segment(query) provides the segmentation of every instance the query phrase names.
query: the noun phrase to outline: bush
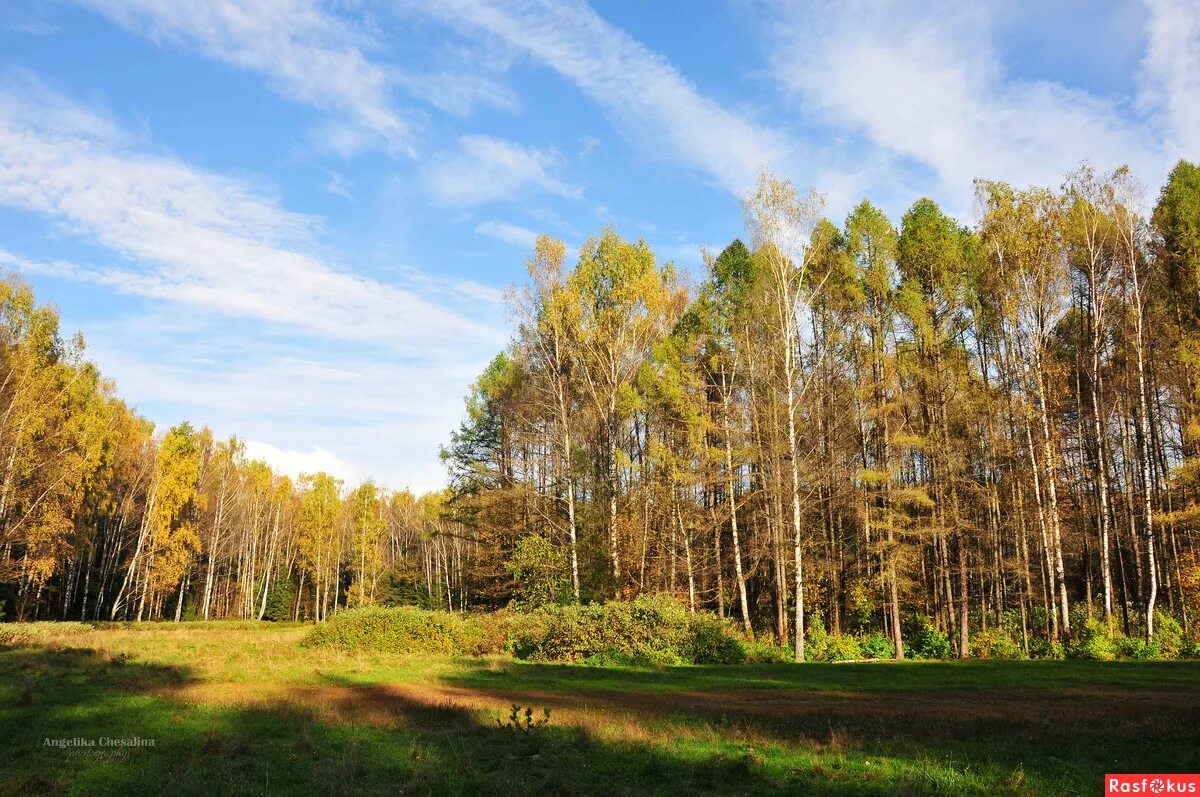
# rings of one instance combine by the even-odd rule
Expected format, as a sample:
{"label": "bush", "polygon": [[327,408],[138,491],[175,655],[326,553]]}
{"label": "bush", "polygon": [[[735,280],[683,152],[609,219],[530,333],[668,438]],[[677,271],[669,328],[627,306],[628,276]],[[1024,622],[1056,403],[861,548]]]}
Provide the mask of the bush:
{"label": "bush", "polygon": [[1109,661],[1116,657],[1117,649],[1114,630],[1109,623],[1097,618],[1086,619],[1066,649],[1067,655],[1071,658],[1089,660]]}
{"label": "bush", "polygon": [[906,652],[914,658],[927,659],[945,659],[953,657],[953,649],[949,640],[945,633],[938,629],[926,615],[918,614],[910,617],[904,628],[905,639],[909,641],[906,647]]}
{"label": "bush", "polygon": [[1175,659],[1179,657],[1184,647],[1184,638],[1183,631],[1179,623],[1172,615],[1157,609],[1154,614],[1154,624],[1153,645],[1157,648],[1159,658]]}
{"label": "bush", "polygon": [[731,634],[727,623],[715,617],[699,614],[691,623],[690,635],[686,647],[687,659],[696,664],[737,664],[747,660],[747,652],[746,645]]}
{"label": "bush", "polygon": [[1040,637],[1035,637],[1030,640],[1030,658],[1035,659],[1044,659],[1061,660],[1066,657],[1066,652],[1061,642],[1048,640]]}
{"label": "bush", "polygon": [[549,661],[624,662],[722,664],[739,663],[745,660],[745,650],[731,624],[706,613],[689,614],[679,602],[663,596],[643,595],[630,602],[611,602],[606,604],[551,606],[527,614],[511,626],[509,648],[516,657]]}
{"label": "bush", "polygon": [[1160,651],[1156,643],[1149,643],[1142,637],[1122,637],[1115,643],[1115,651],[1122,659],[1141,660],[1160,658]]}
{"label": "bush", "polygon": [[970,652],[972,656],[982,659],[1019,659],[1024,658],[1024,652],[1021,646],[1006,628],[992,628],[985,631],[976,632],[970,639]]}
{"label": "bush", "polygon": [[861,650],[865,658],[886,659],[895,658],[895,649],[890,639],[880,632],[876,631],[863,639],[861,643]]}
{"label": "bush", "polygon": [[503,644],[497,644],[496,634],[487,634],[484,624],[474,617],[447,612],[425,610],[412,607],[366,607],[339,612],[315,629],[301,642],[305,647],[329,647],[349,651],[376,651],[390,653],[430,653],[480,655],[499,652]]}
{"label": "bush", "polygon": [[782,646],[767,642],[753,641],[743,643],[745,654],[745,663],[756,664],[771,664],[789,662],[794,662],[794,650],[786,645]]}
{"label": "bush", "polygon": [[814,618],[810,628],[810,638],[806,650],[806,657],[809,661],[820,662],[846,661],[860,659],[864,657],[859,641],[856,637],[850,635],[836,634],[828,634],[819,618]]}

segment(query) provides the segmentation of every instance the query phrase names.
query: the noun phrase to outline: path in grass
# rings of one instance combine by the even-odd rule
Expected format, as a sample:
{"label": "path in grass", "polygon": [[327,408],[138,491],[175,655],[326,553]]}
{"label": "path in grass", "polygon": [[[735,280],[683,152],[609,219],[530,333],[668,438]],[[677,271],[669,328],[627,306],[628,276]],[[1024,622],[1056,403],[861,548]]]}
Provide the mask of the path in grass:
{"label": "path in grass", "polygon": [[[46,632],[0,652],[0,733],[9,747],[0,761],[0,793],[474,794],[478,793],[679,794],[1097,793],[1105,771],[1196,771],[1200,766],[1200,665],[1188,662],[1112,663],[992,662],[670,668],[666,670],[590,668],[490,660],[415,659],[302,650],[296,645],[305,629],[214,623]],[[155,747],[102,758],[44,746],[44,738],[154,737]],[[513,704],[551,712],[551,724],[526,734],[497,726]]]}

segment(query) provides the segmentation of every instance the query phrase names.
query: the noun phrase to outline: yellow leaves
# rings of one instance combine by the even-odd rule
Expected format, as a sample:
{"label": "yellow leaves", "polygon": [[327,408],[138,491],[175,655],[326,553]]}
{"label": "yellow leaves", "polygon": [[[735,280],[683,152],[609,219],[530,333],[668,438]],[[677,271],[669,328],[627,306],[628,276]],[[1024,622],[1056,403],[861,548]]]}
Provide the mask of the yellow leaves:
{"label": "yellow leaves", "polygon": [[892,442],[896,447],[903,448],[911,448],[919,450],[924,450],[930,444],[925,436],[915,434],[907,432],[899,432],[894,435]]}
{"label": "yellow leaves", "polygon": [[896,506],[912,510],[931,510],[936,507],[936,503],[923,488],[912,487],[895,489],[890,493],[891,499]]}
{"label": "yellow leaves", "polygon": [[856,479],[865,486],[875,486],[884,484],[889,480],[889,475],[887,471],[865,468],[861,468],[856,475]]}

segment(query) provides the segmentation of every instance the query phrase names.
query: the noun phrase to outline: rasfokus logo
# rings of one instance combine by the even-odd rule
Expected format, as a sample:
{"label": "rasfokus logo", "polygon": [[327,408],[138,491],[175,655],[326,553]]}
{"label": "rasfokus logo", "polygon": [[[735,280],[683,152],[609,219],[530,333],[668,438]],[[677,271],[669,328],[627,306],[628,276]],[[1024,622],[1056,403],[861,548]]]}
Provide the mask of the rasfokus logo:
{"label": "rasfokus logo", "polygon": [[1200,774],[1105,774],[1105,795],[1167,795],[1200,795]]}

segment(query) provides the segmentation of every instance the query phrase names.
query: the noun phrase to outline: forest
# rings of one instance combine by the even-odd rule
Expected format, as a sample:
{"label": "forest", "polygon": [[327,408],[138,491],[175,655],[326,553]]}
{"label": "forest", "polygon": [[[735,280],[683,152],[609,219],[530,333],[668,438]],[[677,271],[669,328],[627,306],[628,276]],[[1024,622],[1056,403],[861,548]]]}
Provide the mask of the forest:
{"label": "forest", "polygon": [[814,636],[876,632],[903,658],[914,617],[945,634],[956,656],[986,655],[1001,634],[1028,656],[1056,656],[1090,624],[1105,622],[1150,645],[1165,623],[1191,639],[1200,628],[1200,167],[1181,160],[1155,197],[1124,167],[1104,174],[1084,164],[1055,189],[976,181],[975,223],[965,224],[922,197],[896,223],[864,200],[840,224],[826,217],[823,196],[766,173],[743,203],[745,237],[704,256],[709,272],[695,278],[610,228],[584,241],[573,264],[566,243],[542,236],[527,261],[528,281],[508,294],[515,323],[511,341],[469,389],[462,422],[441,451],[450,478],[446,490],[422,496],[310,473],[293,480],[246,456],[241,442],[186,423],[158,431],[89,363],[81,336],[69,336],[17,275],[0,282],[0,612],[5,620],[169,620],[230,618],[321,621],[345,608],[402,604],[464,612],[670,595],[691,612],[714,612],[803,659]]}

